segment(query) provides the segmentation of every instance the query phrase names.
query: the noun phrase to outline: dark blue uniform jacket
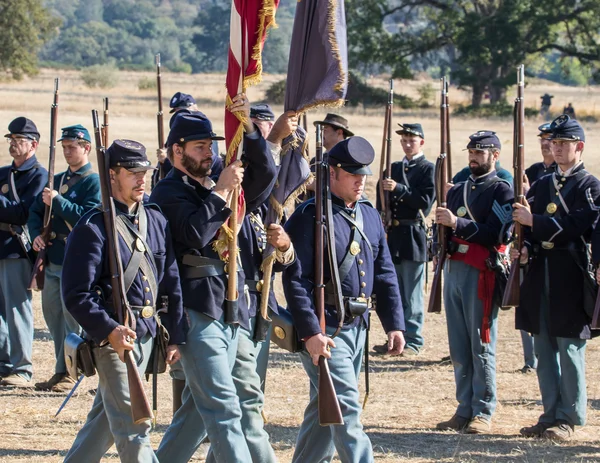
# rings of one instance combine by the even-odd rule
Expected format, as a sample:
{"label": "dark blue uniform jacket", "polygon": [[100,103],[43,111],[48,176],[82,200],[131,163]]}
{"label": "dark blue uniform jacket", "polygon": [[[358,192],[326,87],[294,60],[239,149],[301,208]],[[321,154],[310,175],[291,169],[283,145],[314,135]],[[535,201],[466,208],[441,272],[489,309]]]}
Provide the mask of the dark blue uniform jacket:
{"label": "dark blue uniform jacket", "polygon": [[[39,165],[35,154],[16,169],[13,164],[0,168],[0,223],[12,224],[23,227],[27,224],[30,209],[36,197],[46,185],[48,176],[47,170]],[[12,235],[10,231],[0,230],[0,259],[26,257],[17,238]],[[13,172],[18,199],[14,197],[9,187],[11,171]]]}
{"label": "dark blue uniform jacket", "polygon": [[[67,242],[62,275],[62,294],[67,309],[88,335],[97,343],[103,342],[118,324],[112,305],[112,292],[103,215],[99,209],[92,209],[80,220],[71,233]],[[168,224],[166,219],[156,205],[145,204],[148,220],[148,229],[146,241],[153,254],[156,265],[156,278],[158,285],[158,296],[168,296],[168,313],[160,317],[170,334],[170,344],[183,344],[185,339],[182,298],[179,275]],[[139,271],[126,295],[131,306],[158,305],[145,290],[149,286],[142,272]],[[141,339],[148,331],[154,336],[156,332],[156,323],[153,317],[148,319],[138,318],[136,329],[137,338]],[[119,246],[122,263],[126,267],[131,255],[123,239],[119,236]],[[129,215],[127,207],[122,203],[115,201],[118,213],[127,215],[128,219],[135,225],[135,216]]]}
{"label": "dark blue uniform jacket", "polygon": [[[192,254],[215,259],[219,259],[217,252],[213,249],[212,244],[221,225],[229,218],[231,211],[223,199],[178,169],[174,167],[167,176],[156,185],[151,195],[151,201],[159,205],[168,219],[173,233],[174,246],[180,269],[186,267],[182,262],[184,254]],[[246,201],[246,210],[251,211],[255,209],[267,199],[276,179],[277,170],[273,159],[262,136],[255,139],[245,136],[243,161],[248,161],[242,184]],[[226,274],[193,279],[182,278],[182,286],[184,305],[187,309],[198,311],[216,320],[222,318],[228,280]],[[247,301],[244,295],[244,285],[245,277],[242,267],[238,273],[239,309],[238,317],[242,326],[249,330]]]}
{"label": "dark blue uniform jacket", "polygon": [[[364,238],[360,238],[360,251],[356,256],[348,274],[341,283],[342,295],[352,297],[369,297],[375,294],[377,298],[377,313],[386,332],[405,329],[402,304],[396,275],[389,251],[382,223],[378,212],[367,200],[361,200],[354,207],[360,207],[363,217],[363,229],[371,245],[371,249],[364,242]],[[285,270],[283,280],[286,299],[300,338],[304,339],[321,332],[313,301],[314,277],[314,252],[315,209],[314,200],[309,200],[298,207],[287,222],[285,228],[292,240],[296,253],[296,261]],[[341,263],[351,243],[351,225],[340,213],[340,209],[344,209],[350,214],[356,213],[354,209],[346,207],[342,199],[333,196],[333,201],[336,206],[333,219],[338,263]],[[338,321],[334,306],[325,305],[327,326],[337,327]],[[328,265],[326,256],[324,270],[324,283],[330,280]],[[358,316],[351,324],[345,325],[345,328],[356,326],[361,320]],[[327,256],[327,247],[325,242],[323,253]],[[362,316],[367,324],[367,312]]]}

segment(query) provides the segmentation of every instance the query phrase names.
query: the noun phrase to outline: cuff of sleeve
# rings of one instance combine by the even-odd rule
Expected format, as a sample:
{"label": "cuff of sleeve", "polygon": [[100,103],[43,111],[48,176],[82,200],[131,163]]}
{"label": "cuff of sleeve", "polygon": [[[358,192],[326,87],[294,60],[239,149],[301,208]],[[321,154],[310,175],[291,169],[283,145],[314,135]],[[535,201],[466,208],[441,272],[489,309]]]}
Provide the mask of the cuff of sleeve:
{"label": "cuff of sleeve", "polygon": [[260,134],[258,130],[258,129],[255,128],[255,131],[251,133],[245,133],[245,136],[249,139],[253,140],[257,140],[260,138]]}
{"label": "cuff of sleeve", "polygon": [[103,343],[114,329],[120,325],[114,320],[109,318],[106,324],[104,329],[97,329],[92,333],[84,327],[84,331],[88,332],[93,338],[95,342],[99,345]]}
{"label": "cuff of sleeve", "polygon": [[456,228],[454,233],[457,238],[463,239],[467,239],[474,235],[477,231],[477,227],[474,222],[469,219],[457,217]]}
{"label": "cuff of sleeve", "polygon": [[[227,199],[218,193],[214,191],[212,191],[211,194],[212,195],[221,200],[222,204],[221,205],[222,208],[225,208],[227,204]],[[218,201],[217,202],[218,204]]]}
{"label": "cuff of sleeve", "polygon": [[400,198],[406,194],[408,190],[406,186],[402,184],[398,183],[397,183],[393,193],[398,196],[396,197],[399,198]]}
{"label": "cuff of sleeve", "polygon": [[299,339],[307,339],[321,332],[318,320],[315,315],[309,320],[304,320],[303,324],[296,327],[298,334]]}
{"label": "cuff of sleeve", "polygon": [[295,253],[294,248],[292,243],[290,243],[290,247],[287,250],[283,252],[278,249],[276,249],[276,260],[280,263],[284,265],[286,265],[292,263],[295,258]]}
{"label": "cuff of sleeve", "polygon": [[267,146],[275,162],[276,166],[279,166],[281,158],[280,154],[282,149],[280,144],[277,144],[272,142],[268,140],[266,140]]}

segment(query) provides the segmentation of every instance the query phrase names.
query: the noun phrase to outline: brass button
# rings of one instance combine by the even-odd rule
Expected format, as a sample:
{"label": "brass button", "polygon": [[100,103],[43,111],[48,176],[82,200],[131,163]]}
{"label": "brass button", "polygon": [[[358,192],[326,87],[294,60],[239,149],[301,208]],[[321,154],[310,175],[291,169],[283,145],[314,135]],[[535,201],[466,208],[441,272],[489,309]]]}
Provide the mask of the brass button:
{"label": "brass button", "polygon": [[405,171],[405,172],[409,172],[407,171],[409,170],[406,166]]}
{"label": "brass button", "polygon": [[474,185],[470,188],[473,190],[477,189],[476,188],[476,186]]}
{"label": "brass button", "polygon": [[134,222],[135,225],[138,225],[139,224],[139,220],[137,219],[135,219]]}
{"label": "brass button", "polygon": [[400,199],[400,202],[403,202],[403,199]]}
{"label": "brass button", "polygon": [[145,286],[144,291],[145,293],[149,293],[150,292],[150,288],[146,287]]}
{"label": "brass button", "polygon": [[257,225],[255,228],[256,231],[259,231],[260,229],[259,225],[258,227]]}
{"label": "brass button", "polygon": [[50,234],[50,239],[53,240],[56,238],[56,234],[53,230]]}
{"label": "brass button", "polygon": [[70,180],[71,177],[68,176],[67,178],[66,176],[67,180]]}
{"label": "brass button", "polygon": [[142,281],[144,281],[144,282],[148,280],[148,279],[144,274],[142,277]]}
{"label": "brass button", "polygon": [[147,299],[145,302],[146,305],[150,305],[151,301]]}
{"label": "brass button", "polygon": [[363,277],[367,274],[363,271],[360,271],[360,276],[364,276]]}
{"label": "brass button", "polygon": [[98,290],[96,291],[98,295],[101,295],[102,294],[100,290]]}
{"label": "brass button", "polygon": [[365,262],[361,259],[358,259],[358,264],[361,265]]}
{"label": "brass button", "polygon": [[360,297],[364,297],[362,298],[366,297],[366,295],[363,291],[360,295]]}
{"label": "brass button", "polygon": [[256,289],[258,292],[262,292],[263,284],[264,284],[264,280],[259,280],[256,284]]}
{"label": "brass button", "polygon": [[400,222],[397,220],[393,220],[392,225],[396,227],[397,226],[399,226]]}
{"label": "brass button", "polygon": [[361,282],[361,286],[362,288],[366,287],[366,282],[362,281],[364,282]]}
{"label": "brass button", "polygon": [[355,218],[355,214],[353,212],[351,215],[352,218]]}
{"label": "brass button", "polygon": [[141,314],[142,318],[149,318],[153,316],[154,312],[153,308],[150,306],[148,305],[142,308]]}

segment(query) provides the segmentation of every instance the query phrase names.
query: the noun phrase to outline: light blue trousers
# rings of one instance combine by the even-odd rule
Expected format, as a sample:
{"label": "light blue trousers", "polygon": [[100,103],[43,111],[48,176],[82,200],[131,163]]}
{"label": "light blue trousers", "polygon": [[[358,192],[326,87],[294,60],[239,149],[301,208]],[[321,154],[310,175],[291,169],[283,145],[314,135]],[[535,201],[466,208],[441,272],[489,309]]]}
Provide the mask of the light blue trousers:
{"label": "light blue trousers", "polygon": [[5,376],[12,374],[17,374],[28,380],[32,378],[32,352],[34,328],[33,324],[32,293],[27,288],[32,269],[31,263],[25,258],[18,259],[0,259],[0,375]]}
{"label": "light blue trousers", "polygon": [[406,342],[406,347],[418,352],[424,347],[424,340],[422,334],[424,319],[424,294],[425,272],[425,263],[406,260],[402,260],[401,263],[395,266],[403,306],[405,325],[406,329],[404,334]]}
{"label": "light blue trousers", "polygon": [[538,360],[537,375],[543,402],[544,412],[539,418],[539,422],[552,423],[557,419],[565,420],[572,425],[584,425],[586,420],[587,396],[586,392],[585,361],[586,339],[553,337],[549,333],[549,285],[548,276],[546,272],[546,282],[541,299],[540,316],[540,334],[534,334],[535,344],[535,350]]}
{"label": "light blue trousers", "polygon": [[[83,427],[79,432],[65,459],[65,463],[99,463],[114,442],[122,463],[149,463],[158,462],[150,443],[149,434],[151,427],[151,421],[134,424],[131,413],[131,406],[126,365],[120,361],[115,350],[108,346],[93,348],[93,354],[99,379],[98,388],[92,408]],[[153,340],[149,334],[136,343],[134,354],[140,375],[144,374],[152,350]]]}
{"label": "light blue trousers", "polygon": [[478,296],[478,286],[479,270],[460,261],[448,260],[444,270],[444,302],[446,313],[450,354],[454,369],[456,388],[456,398],[459,404],[456,413],[463,418],[470,419],[478,416],[490,420],[496,408],[496,348],[498,307],[493,306],[490,321],[490,343],[483,344],[480,337],[483,318],[483,303]]}
{"label": "light blue trousers", "polygon": [[160,461],[166,463],[188,462],[204,438],[208,435],[216,462],[248,462],[252,461],[241,424],[242,413],[232,373],[237,351],[239,330],[223,323],[223,320],[215,320],[194,310],[187,310],[190,324],[185,345],[180,346],[182,358],[181,362],[185,373],[186,385],[183,394],[183,402],[181,407],[176,413],[160,444],[157,454]]}
{"label": "light blue trousers", "polygon": [[524,359],[524,365],[536,369],[538,364],[534,349],[534,336],[525,331],[521,330],[520,331],[523,349]]}
{"label": "light blue trousers", "polygon": [[[332,358],[328,362],[334,386],[341,408],[344,425],[319,426],[318,409],[318,368],[312,362],[310,355],[304,351],[299,354],[304,368],[310,379],[310,400],[304,414],[304,419],[300,429],[293,458],[293,463],[322,463],[331,461],[336,450],[341,461],[345,463],[370,463],[374,461],[372,446],[369,438],[364,431],[360,419],[362,408],[359,398],[358,381],[364,350],[366,329],[362,323],[357,327],[342,331],[334,340],[336,348],[331,350]],[[328,333],[332,332],[328,327]]]}
{"label": "light blue trousers", "polygon": [[42,291],[42,310],[46,324],[54,342],[55,357],[56,361],[55,369],[55,373],[62,374],[67,372],[64,354],[64,341],[67,335],[73,332],[77,334],[81,334],[81,328],[67,310],[63,301],[61,289],[61,280],[62,266],[51,263],[48,263],[45,270],[45,278],[44,287]]}

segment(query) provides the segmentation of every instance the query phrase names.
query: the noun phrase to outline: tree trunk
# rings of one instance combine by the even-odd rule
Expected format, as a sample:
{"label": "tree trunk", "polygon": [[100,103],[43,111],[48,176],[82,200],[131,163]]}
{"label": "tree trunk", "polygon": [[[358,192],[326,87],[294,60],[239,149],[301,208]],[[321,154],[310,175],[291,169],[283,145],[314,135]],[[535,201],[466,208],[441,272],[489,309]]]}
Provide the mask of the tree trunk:
{"label": "tree trunk", "polygon": [[491,104],[500,103],[506,103],[506,97],[507,89],[504,87],[500,87],[492,85],[490,85],[490,102]]}
{"label": "tree trunk", "polygon": [[472,91],[472,101],[471,105],[475,108],[479,108],[481,105],[483,98],[485,86],[482,82],[475,82],[477,83],[473,84]]}

